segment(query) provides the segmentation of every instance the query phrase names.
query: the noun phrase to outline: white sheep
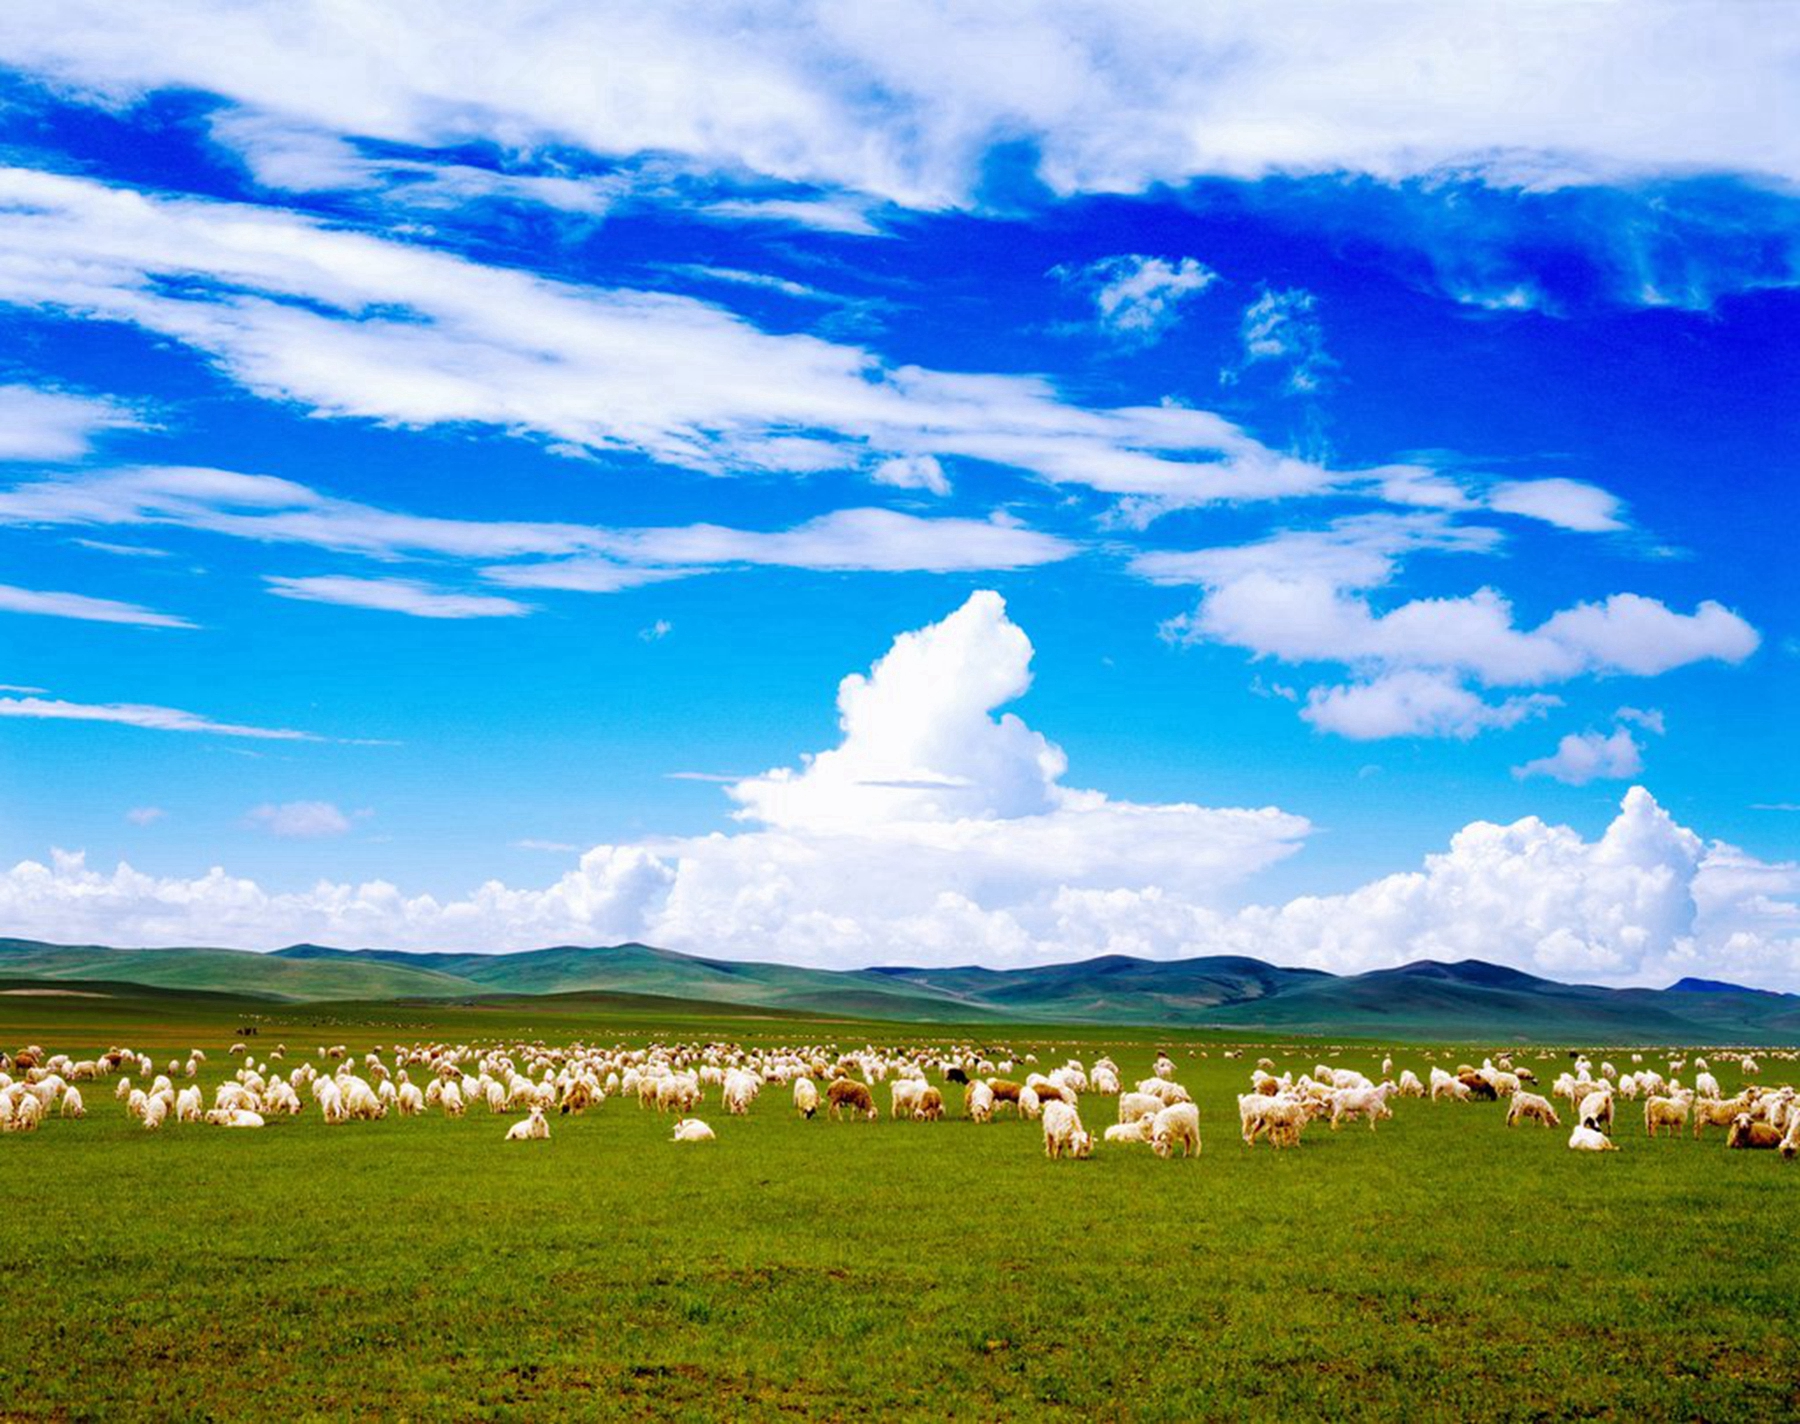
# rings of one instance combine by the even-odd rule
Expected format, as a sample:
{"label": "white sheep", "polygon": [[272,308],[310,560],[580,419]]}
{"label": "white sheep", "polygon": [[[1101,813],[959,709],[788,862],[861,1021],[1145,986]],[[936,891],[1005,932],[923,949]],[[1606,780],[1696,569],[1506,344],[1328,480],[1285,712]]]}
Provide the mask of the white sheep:
{"label": "white sheep", "polygon": [[815,1083],[808,1077],[802,1076],[795,1079],[793,1085],[793,1098],[795,1110],[801,1117],[809,1119],[815,1115],[819,1107],[820,1097]]}
{"label": "white sheep", "polygon": [[1093,1147],[1093,1136],[1083,1129],[1077,1109],[1069,1103],[1053,1100],[1043,1105],[1042,1118],[1046,1156],[1055,1161],[1066,1153],[1077,1160],[1090,1157]]}
{"label": "white sheep", "polygon": [[1604,1133],[1583,1123],[1575,1127],[1569,1140],[1569,1147],[1573,1150],[1605,1152],[1618,1150],[1617,1146]]}
{"label": "white sheep", "polygon": [[519,1141],[548,1140],[550,1136],[549,1126],[542,1107],[535,1104],[530,1108],[526,1118],[512,1124],[505,1135],[505,1142]]}
{"label": "white sheep", "polygon": [[1108,1143],[1149,1143],[1152,1139],[1156,1118],[1152,1115],[1139,1118],[1129,1123],[1118,1123],[1105,1127],[1103,1134],[1103,1140]]}
{"label": "white sheep", "polygon": [[1174,1146],[1179,1142],[1184,1158],[1201,1152],[1198,1111],[1192,1103],[1180,1103],[1161,1109],[1153,1120],[1152,1147],[1157,1156],[1166,1160],[1173,1154]]}
{"label": "white sheep", "polygon": [[712,1142],[716,1140],[713,1130],[702,1120],[690,1118],[682,1118],[675,1123],[671,1141],[679,1143],[689,1143]]}
{"label": "white sheep", "polygon": [[63,1094],[59,1110],[61,1117],[79,1119],[87,1115],[82,1095],[78,1089],[71,1085],[66,1088]]}

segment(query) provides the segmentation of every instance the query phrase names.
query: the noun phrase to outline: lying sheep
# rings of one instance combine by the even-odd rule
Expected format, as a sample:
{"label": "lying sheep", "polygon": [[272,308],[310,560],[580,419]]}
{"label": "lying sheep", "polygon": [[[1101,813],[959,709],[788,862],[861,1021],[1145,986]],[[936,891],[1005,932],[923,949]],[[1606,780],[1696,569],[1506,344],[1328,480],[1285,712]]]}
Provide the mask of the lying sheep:
{"label": "lying sheep", "polygon": [[1184,1159],[1191,1154],[1198,1155],[1201,1150],[1198,1111],[1192,1103],[1181,1103],[1162,1109],[1153,1120],[1151,1143],[1157,1156],[1166,1160],[1172,1155],[1176,1144],[1180,1145]]}
{"label": "lying sheep", "polygon": [[549,1126],[543,1108],[533,1104],[526,1119],[514,1123],[508,1128],[504,1140],[510,1142],[517,1141],[548,1140],[550,1136]]}
{"label": "lying sheep", "polygon": [[1771,1150],[1782,1146],[1783,1140],[1781,1133],[1766,1123],[1754,1121],[1748,1113],[1741,1113],[1734,1118],[1729,1129],[1726,1144],[1729,1149]]}
{"label": "lying sheep", "polygon": [[1518,1091],[1513,1094],[1506,1117],[1506,1125],[1510,1128],[1522,1122],[1537,1122],[1547,1128],[1560,1127],[1560,1120],[1551,1102],[1542,1096],[1524,1091]]}
{"label": "lying sheep", "polygon": [[1129,1123],[1117,1123],[1104,1128],[1103,1139],[1108,1143],[1151,1143],[1156,1118],[1152,1115],[1138,1118]]}
{"label": "lying sheep", "polygon": [[682,1143],[714,1142],[715,1135],[709,1125],[699,1119],[681,1119],[675,1124],[671,1141]]}
{"label": "lying sheep", "polygon": [[1569,1140],[1569,1147],[1574,1150],[1591,1151],[1617,1151],[1617,1146],[1605,1134],[1583,1123],[1574,1129]]}

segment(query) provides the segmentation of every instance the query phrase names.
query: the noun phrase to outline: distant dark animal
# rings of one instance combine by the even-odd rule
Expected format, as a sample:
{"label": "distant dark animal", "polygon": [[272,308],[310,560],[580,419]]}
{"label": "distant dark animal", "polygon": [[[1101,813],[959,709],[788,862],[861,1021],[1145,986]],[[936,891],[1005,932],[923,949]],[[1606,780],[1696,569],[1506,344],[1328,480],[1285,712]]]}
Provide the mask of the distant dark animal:
{"label": "distant dark animal", "polygon": [[1480,1100],[1497,1100],[1498,1095],[1495,1087],[1478,1073],[1468,1072],[1458,1075],[1458,1081],[1469,1090],[1472,1098]]}

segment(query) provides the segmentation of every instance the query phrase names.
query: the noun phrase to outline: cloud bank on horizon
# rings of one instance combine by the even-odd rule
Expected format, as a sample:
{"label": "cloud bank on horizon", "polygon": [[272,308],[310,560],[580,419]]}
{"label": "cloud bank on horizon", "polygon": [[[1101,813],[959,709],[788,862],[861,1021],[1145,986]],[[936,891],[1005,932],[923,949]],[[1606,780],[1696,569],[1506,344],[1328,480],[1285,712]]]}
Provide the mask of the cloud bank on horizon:
{"label": "cloud bank on horizon", "polygon": [[[1386,876],[1347,894],[1225,910],[1227,893],[1259,869],[1298,850],[1314,827],[1282,810],[1129,803],[1063,785],[1067,759],[1057,745],[1002,708],[1028,690],[1032,645],[993,591],[979,591],[943,621],[900,636],[868,673],[844,677],[837,700],[842,738],[834,748],[727,786],[743,830],[592,848],[554,885],[526,890],[491,881],[464,899],[443,902],[376,881],[278,895],[218,869],[189,881],[144,875],[123,864],[107,875],[70,854],[15,866],[0,882],[0,915],[50,938],[271,948],[290,938],[414,949],[519,950],[553,943],[639,940],[686,951],[844,967],[886,963],[1019,965],[1116,953],[1158,958],[1231,952],[1347,973],[1426,959],[1486,958],[1552,977],[1656,984],[1700,969],[1800,987],[1800,941],[1794,915],[1800,865],[1765,863],[1677,824],[1644,788],[1633,787],[1598,841],[1536,819],[1466,826],[1420,870]],[[334,806],[305,804],[253,811],[277,836],[336,834],[349,826]]]}
{"label": "cloud bank on horizon", "polygon": [[[335,942],[485,949],[634,936],[682,949],[820,963],[971,962],[1226,950],[1337,969],[1470,954],[1555,974],[1640,983],[1689,971],[1799,987],[1793,715],[1800,706],[1792,457],[1800,399],[1800,14],[1785,6],[1252,5],[746,6],[384,7],[21,0],[0,37],[0,847],[0,932],[118,942]],[[577,870],[538,886],[544,848],[587,845]],[[835,742],[817,690],[839,684]]]}

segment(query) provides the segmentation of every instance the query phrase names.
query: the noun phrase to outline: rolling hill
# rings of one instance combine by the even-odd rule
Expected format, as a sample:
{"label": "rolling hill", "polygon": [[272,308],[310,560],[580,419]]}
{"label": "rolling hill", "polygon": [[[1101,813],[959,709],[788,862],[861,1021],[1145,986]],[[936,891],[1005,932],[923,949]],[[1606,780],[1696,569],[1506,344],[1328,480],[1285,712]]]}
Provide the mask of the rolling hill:
{"label": "rolling hill", "polygon": [[607,947],[561,946],[513,954],[426,953],[297,945],[268,954],[210,948],[117,949],[0,939],[0,974],[10,984],[102,981],[287,1002],[399,1000],[475,1003],[579,995],[641,996],[703,1010],[704,1004],[900,1021],[1076,1023],[1448,1040],[1532,1039],[1583,1042],[1800,1043],[1800,997],[1705,980],[1684,980],[1666,990],[1568,985],[1475,960],[1449,964],[1428,961],[1351,976],[1282,967],[1235,955],[1154,962],[1122,956],[1018,969],[890,967],[837,972],[691,956],[634,943]]}

